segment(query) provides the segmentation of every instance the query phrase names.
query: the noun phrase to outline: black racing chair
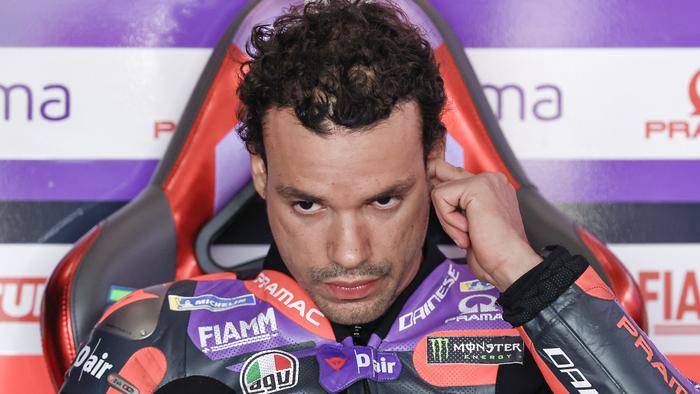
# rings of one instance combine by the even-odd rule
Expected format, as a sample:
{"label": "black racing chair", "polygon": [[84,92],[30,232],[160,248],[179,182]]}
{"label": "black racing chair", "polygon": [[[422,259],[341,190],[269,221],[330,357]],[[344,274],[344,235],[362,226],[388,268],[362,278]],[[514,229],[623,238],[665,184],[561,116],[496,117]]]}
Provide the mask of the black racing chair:
{"label": "black racing chair", "polygon": [[[229,269],[241,272],[255,269],[256,261],[244,261],[224,267],[211,259],[210,248],[213,239],[231,232],[248,233],[248,227],[266,227],[266,219],[249,181],[247,153],[235,134],[237,97],[236,92],[240,63],[245,57],[243,49],[253,25],[261,21],[268,22],[285,9],[288,3],[277,0],[259,0],[251,2],[230,26],[215,49],[194,90],[167,151],[149,185],[135,200],[96,226],[78,242],[56,268],[46,287],[42,323],[44,352],[56,386],[60,386],[80,344],[85,341],[104,310],[110,288],[115,285],[136,288]],[[635,283],[620,261],[595,237],[556,209],[542,197],[534,185],[529,181],[509,147],[485,98],[480,85],[459,41],[438,14],[423,0],[403,0],[398,2],[404,8],[410,20],[425,31],[434,47],[451,105],[443,117],[450,134],[463,148],[465,168],[472,172],[499,171],[505,174],[517,190],[528,238],[535,249],[551,244],[562,244],[572,252],[584,255],[614,290],[624,307],[643,328],[646,324],[643,300]],[[232,222],[244,222],[246,227],[232,226]]]}

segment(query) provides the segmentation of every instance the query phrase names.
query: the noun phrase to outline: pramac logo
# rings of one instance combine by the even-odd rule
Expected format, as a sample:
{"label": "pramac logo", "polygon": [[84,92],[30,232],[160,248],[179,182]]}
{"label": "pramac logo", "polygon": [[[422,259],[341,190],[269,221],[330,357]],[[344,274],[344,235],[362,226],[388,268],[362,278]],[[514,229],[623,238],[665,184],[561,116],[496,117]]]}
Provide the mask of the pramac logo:
{"label": "pramac logo", "polygon": [[331,339],[335,338],[329,322],[304,290],[290,277],[282,273],[269,270],[264,270],[253,280],[244,281],[245,287],[260,300],[268,303],[288,318],[308,331],[323,338]]}
{"label": "pramac logo", "polygon": [[690,100],[694,108],[693,116],[700,115],[700,84],[698,83],[700,80],[700,70],[698,70],[692,78],[689,87]]}
{"label": "pramac logo", "polygon": [[695,141],[700,139],[700,119],[696,117],[700,115],[700,69],[692,75],[688,88],[689,97],[693,110],[690,115],[696,118],[661,120],[662,119],[649,120],[645,122],[645,138],[648,140],[691,140]]}
{"label": "pramac logo", "polygon": [[41,89],[20,83],[5,83],[0,80],[0,121],[10,121],[14,119],[21,120],[31,121],[38,117],[47,121],[61,121],[70,117],[71,107],[71,97],[69,88],[64,85],[56,83],[43,85]]}

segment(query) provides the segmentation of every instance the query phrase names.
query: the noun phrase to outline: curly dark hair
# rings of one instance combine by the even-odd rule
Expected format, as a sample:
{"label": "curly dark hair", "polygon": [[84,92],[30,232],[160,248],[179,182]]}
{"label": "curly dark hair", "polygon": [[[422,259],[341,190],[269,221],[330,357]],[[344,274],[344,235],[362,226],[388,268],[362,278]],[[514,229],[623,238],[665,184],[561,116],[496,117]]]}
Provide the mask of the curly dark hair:
{"label": "curly dark hair", "polygon": [[320,134],[330,134],[333,125],[362,130],[389,117],[396,105],[413,100],[417,103],[421,113],[424,158],[445,134],[445,128],[440,117],[446,98],[442,79],[430,44],[409,21],[399,7],[391,3],[356,0],[321,0],[290,8],[287,13],[279,17],[270,25],[256,25],[245,50],[252,59],[242,65],[244,76],[238,88],[241,105],[238,113],[241,124],[237,131],[251,153],[260,155],[264,160],[263,119],[270,107],[291,108],[304,126]]}

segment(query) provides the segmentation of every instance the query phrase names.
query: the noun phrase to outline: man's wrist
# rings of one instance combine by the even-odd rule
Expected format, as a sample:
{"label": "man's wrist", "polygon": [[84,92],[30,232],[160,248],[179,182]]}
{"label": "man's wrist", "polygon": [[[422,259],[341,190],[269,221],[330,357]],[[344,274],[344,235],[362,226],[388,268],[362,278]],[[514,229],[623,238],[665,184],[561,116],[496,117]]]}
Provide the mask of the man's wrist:
{"label": "man's wrist", "polygon": [[543,258],[539,255],[527,244],[513,259],[514,263],[502,267],[491,274],[494,283],[492,283],[501,293],[505,292],[509,287],[524,275],[542,262]]}
{"label": "man's wrist", "polygon": [[522,325],[531,319],[568,289],[589,265],[582,256],[571,256],[566,249],[560,246],[550,246],[543,251],[544,261],[529,271],[510,287],[502,293],[498,300],[504,311],[503,318],[515,327]]}

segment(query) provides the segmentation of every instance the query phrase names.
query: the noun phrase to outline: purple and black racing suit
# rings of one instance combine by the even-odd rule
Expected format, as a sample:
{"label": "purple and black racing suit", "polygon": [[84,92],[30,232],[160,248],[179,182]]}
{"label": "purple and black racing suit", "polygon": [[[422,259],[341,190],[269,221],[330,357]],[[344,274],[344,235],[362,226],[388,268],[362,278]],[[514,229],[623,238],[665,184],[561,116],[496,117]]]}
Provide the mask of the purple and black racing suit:
{"label": "purple and black racing suit", "polygon": [[445,259],[436,246],[426,243],[423,262],[414,280],[380,319],[368,324],[348,326],[331,323],[296,282],[291,278],[273,244],[260,273],[246,280],[229,273],[215,274],[152,287],[132,293],[109,309],[80,350],[66,378],[61,393],[245,393],[249,394],[290,393],[586,393],[700,393],[697,387],[673,368],[617,303],[611,291],[580,256],[572,257],[561,247],[551,249],[545,260],[501,294],[490,284],[476,280],[466,264]]}

